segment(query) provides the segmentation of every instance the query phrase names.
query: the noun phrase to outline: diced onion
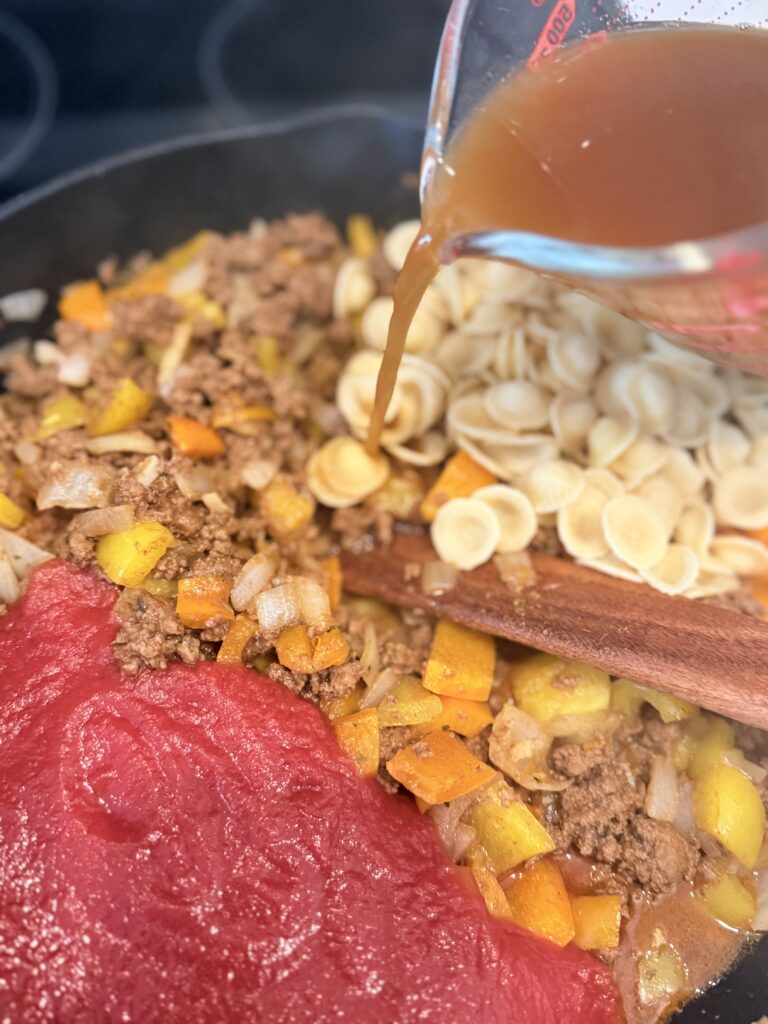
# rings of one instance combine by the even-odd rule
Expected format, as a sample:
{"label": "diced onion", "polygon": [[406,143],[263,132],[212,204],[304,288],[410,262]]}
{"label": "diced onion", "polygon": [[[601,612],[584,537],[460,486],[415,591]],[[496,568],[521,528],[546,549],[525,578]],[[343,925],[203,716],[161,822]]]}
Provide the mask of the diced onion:
{"label": "diced onion", "polygon": [[379,673],[375,678],[361,699],[359,705],[360,710],[378,706],[384,698],[392,689],[401,677],[393,668],[387,668]]}
{"label": "diced onion", "polygon": [[247,486],[255,490],[260,490],[266,487],[276,475],[278,469],[278,465],[270,460],[258,458],[250,459],[240,470],[240,479]]}
{"label": "diced onion", "polygon": [[52,366],[59,365],[63,358],[63,354],[58,345],[51,341],[43,339],[34,342],[33,349],[34,358],[37,364],[41,366]]}
{"label": "diced onion", "polygon": [[155,455],[150,455],[139,463],[134,469],[133,474],[137,481],[145,487],[149,487],[153,484],[160,474],[160,459]]}
{"label": "diced onion", "polygon": [[37,507],[41,510],[57,507],[76,509],[103,507],[109,503],[113,484],[113,474],[106,466],[71,464],[61,464],[53,472],[51,478],[42,485],[37,496]]}
{"label": "diced onion", "polygon": [[23,440],[16,443],[13,448],[14,454],[18,460],[23,465],[33,465],[39,461],[42,453],[41,448],[37,445],[30,441]]}
{"label": "diced onion", "polygon": [[0,549],[0,601],[9,604],[17,599],[20,593],[19,581],[10,561],[5,552]]}
{"label": "diced onion", "polygon": [[57,374],[57,381],[72,387],[84,387],[89,383],[91,376],[91,360],[86,354],[77,352],[66,356],[60,362]]}
{"label": "diced onion", "polygon": [[376,628],[373,622],[367,621],[365,625],[363,647],[360,660],[360,676],[369,687],[380,673],[380,653]]}
{"label": "diced onion", "polygon": [[693,836],[696,830],[694,816],[693,793],[693,785],[688,779],[682,779],[678,786],[677,807],[673,824],[678,831],[685,836]]}
{"label": "diced onion", "polygon": [[242,611],[250,606],[258,594],[268,587],[275,572],[275,566],[273,560],[264,553],[253,555],[245,564],[235,579],[230,595],[230,601],[235,611]]}
{"label": "diced onion", "polygon": [[207,269],[203,259],[197,259],[183,267],[169,278],[167,288],[168,294],[174,297],[182,296],[201,291],[205,283]]}
{"label": "diced onion", "polygon": [[678,782],[677,773],[669,758],[659,755],[654,758],[652,764],[650,778],[645,800],[645,810],[649,817],[659,821],[675,822],[678,808]]}
{"label": "diced onion", "polygon": [[332,619],[328,594],[324,588],[314,580],[308,578],[300,577],[295,580],[302,621],[309,626],[321,629],[328,629],[332,624]]}
{"label": "diced onion", "polygon": [[266,631],[278,631],[301,622],[301,610],[296,590],[295,581],[290,581],[258,593],[253,600],[253,608],[261,628]]}
{"label": "diced onion", "polygon": [[117,452],[147,454],[155,454],[157,450],[157,442],[143,431],[134,430],[99,436],[89,439],[86,445],[86,449],[90,454],[95,455]]}
{"label": "diced onion", "polygon": [[460,861],[475,835],[475,829],[464,824],[461,820],[463,816],[471,806],[475,803],[483,788],[444,804],[431,807],[428,813],[434,822],[441,842],[449,858],[454,861]]}
{"label": "diced onion", "polygon": [[421,578],[421,590],[428,595],[438,595],[450,590],[454,587],[458,578],[458,569],[454,566],[437,560],[426,563],[423,568]]}
{"label": "diced onion", "polygon": [[536,582],[536,573],[531,561],[530,555],[528,551],[510,552],[499,553],[494,556],[493,561],[502,582],[513,590],[519,590],[530,586]]}
{"label": "diced onion", "polygon": [[7,294],[0,299],[0,314],[6,322],[34,322],[40,317],[48,300],[47,292],[38,288],[30,288]]}
{"label": "diced onion", "polygon": [[116,533],[132,528],[135,522],[133,506],[128,505],[116,505],[84,512],[77,516],[73,522],[78,532],[90,537],[100,537],[112,533]]}
{"label": "diced onion", "polygon": [[173,478],[182,494],[190,500],[199,500],[205,494],[216,490],[212,474],[203,466],[194,466],[175,473]]}
{"label": "diced onion", "polygon": [[492,763],[524,788],[533,791],[559,792],[569,787],[573,781],[560,779],[552,772],[547,763],[547,756],[553,741],[552,737],[545,734],[538,722],[530,715],[508,702],[498,714],[493,724],[489,746],[489,757]]}
{"label": "diced onion", "polygon": [[232,510],[221,497],[217,491],[213,491],[202,494],[201,501],[210,512],[221,514],[227,514],[232,512]]}
{"label": "diced onion", "polygon": [[0,528],[0,545],[16,574],[20,579],[25,577],[33,568],[54,557],[51,554],[15,532]]}

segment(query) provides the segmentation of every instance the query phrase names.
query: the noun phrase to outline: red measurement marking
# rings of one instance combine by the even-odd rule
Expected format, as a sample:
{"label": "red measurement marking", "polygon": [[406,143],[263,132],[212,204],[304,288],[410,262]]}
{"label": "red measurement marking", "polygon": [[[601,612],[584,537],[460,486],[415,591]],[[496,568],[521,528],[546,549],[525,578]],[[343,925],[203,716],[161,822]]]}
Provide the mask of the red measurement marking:
{"label": "red measurement marking", "polygon": [[563,43],[575,20],[576,8],[576,0],[559,0],[550,14],[542,30],[535,46],[528,60],[528,67],[533,66]]}

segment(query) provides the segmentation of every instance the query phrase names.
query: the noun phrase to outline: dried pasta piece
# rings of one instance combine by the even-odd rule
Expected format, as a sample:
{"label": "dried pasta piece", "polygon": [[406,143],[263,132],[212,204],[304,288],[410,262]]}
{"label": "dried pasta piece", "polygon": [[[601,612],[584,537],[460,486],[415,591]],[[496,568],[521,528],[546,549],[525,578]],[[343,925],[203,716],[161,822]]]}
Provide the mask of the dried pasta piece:
{"label": "dried pasta piece", "polygon": [[307,485],[314,496],[328,507],[339,508],[351,506],[379,489],[389,477],[390,469],[388,461],[384,455],[370,456],[360,441],[348,436],[333,438],[312,455],[307,466]]}
{"label": "dried pasta piece", "polygon": [[406,256],[411,246],[418,236],[420,229],[420,222],[414,219],[399,223],[387,233],[382,243],[382,247],[386,260],[393,269],[399,272],[404,265]]}
{"label": "dried pasta piece", "polygon": [[501,528],[497,517],[488,505],[474,498],[454,498],[438,508],[431,526],[431,539],[440,559],[463,570],[471,570],[488,561],[496,551],[501,537]]}
{"label": "dried pasta piece", "polygon": [[662,444],[648,434],[640,436],[617,458],[610,464],[610,468],[623,480],[628,488],[632,488],[638,485],[644,480],[663,468],[667,460],[671,449],[667,446]]}
{"label": "dried pasta piece", "polygon": [[667,428],[672,421],[675,408],[676,392],[674,383],[667,372],[661,367],[649,365],[646,361],[639,361],[627,379],[626,404],[631,416],[644,429],[652,433],[657,433]]}
{"label": "dried pasta piece", "polygon": [[639,573],[614,555],[609,554],[600,558],[593,559],[589,558],[577,559],[577,564],[601,573],[630,582],[639,583],[643,581]]}
{"label": "dried pasta piece", "polygon": [[704,443],[707,437],[710,418],[702,402],[688,389],[685,383],[676,388],[671,420],[665,427],[657,429],[661,439],[671,445],[684,448],[693,448]]}
{"label": "dried pasta piece", "polygon": [[677,522],[675,529],[674,536],[677,542],[690,548],[699,556],[709,549],[712,540],[715,534],[715,520],[714,513],[711,507],[706,501],[700,499],[691,502],[684,507]]}
{"label": "dried pasta piece", "polygon": [[684,595],[692,599],[700,599],[720,596],[737,591],[741,588],[741,584],[736,574],[700,572],[699,577],[686,591]]}
{"label": "dried pasta piece", "polygon": [[634,443],[640,432],[639,426],[635,423],[607,416],[599,419],[595,422],[588,434],[587,445],[589,466],[604,467],[612,464]]}
{"label": "dried pasta piece", "polygon": [[552,339],[547,343],[547,357],[551,368],[562,389],[578,394],[589,391],[593,378],[600,366],[601,358],[598,340],[594,336],[582,333],[567,333]]}
{"label": "dried pasta piece", "polygon": [[673,531],[681,513],[685,500],[675,481],[662,472],[650,476],[634,489],[634,493],[650,504],[667,525],[669,533]]}
{"label": "dried pasta piece", "polygon": [[376,286],[365,260],[358,257],[350,257],[340,267],[336,276],[333,294],[333,314],[335,318],[342,319],[350,317],[363,311],[374,298],[376,291]]}
{"label": "dried pasta piece", "polygon": [[448,439],[438,431],[434,430],[426,433],[406,443],[386,446],[387,452],[404,463],[422,467],[438,465],[446,458],[450,447]]}
{"label": "dried pasta piece", "polygon": [[537,513],[547,513],[556,512],[574,502],[583,491],[585,483],[583,470],[574,463],[563,460],[552,460],[533,466],[521,479],[520,486],[530,499]]}
{"label": "dried pasta piece", "polygon": [[699,494],[705,483],[703,474],[688,451],[680,448],[667,448],[667,459],[660,475],[669,478],[685,496],[694,496]]}
{"label": "dried pasta piece", "polygon": [[713,538],[710,549],[716,559],[740,576],[752,576],[768,574],[768,545],[754,538],[736,535],[719,535]]}
{"label": "dried pasta piece", "polygon": [[576,452],[581,450],[585,444],[588,436],[598,417],[598,410],[591,398],[584,396],[576,396],[568,394],[557,394],[550,404],[549,415],[550,428],[565,452]]}
{"label": "dried pasta piece", "polygon": [[609,493],[597,483],[587,481],[583,492],[572,504],[559,510],[557,514],[557,525],[558,535],[567,553],[576,559],[588,558],[592,559],[601,558],[609,554],[609,548],[602,523],[602,514],[606,504],[616,495]]}
{"label": "dried pasta piece", "polygon": [[682,544],[671,543],[660,561],[648,569],[641,569],[640,574],[645,581],[655,589],[668,595],[675,595],[683,593],[696,581],[699,571],[699,563],[696,553],[690,548]]}
{"label": "dried pasta piece", "polygon": [[483,398],[486,411],[494,422],[511,431],[539,430],[549,424],[549,407],[552,395],[544,388],[525,380],[508,380],[491,386],[485,392]]}
{"label": "dried pasta piece", "polygon": [[722,419],[717,419],[710,424],[707,451],[712,468],[718,476],[747,461],[750,453],[751,443],[745,432],[737,426]]}
{"label": "dried pasta piece", "polygon": [[522,326],[514,325],[502,333],[496,344],[493,362],[493,368],[497,376],[502,379],[517,378],[522,378],[525,374],[528,367],[528,357],[525,332]]}
{"label": "dried pasta piece", "polygon": [[717,521],[722,524],[742,529],[760,529],[768,525],[768,474],[759,468],[751,465],[741,465],[733,468],[724,474],[713,484],[713,504]]}
{"label": "dried pasta piece", "polygon": [[496,484],[476,490],[472,497],[486,504],[497,518],[500,529],[500,536],[496,549],[499,553],[518,552],[527,548],[537,532],[538,524],[536,513],[528,497],[519,489],[503,484]]}
{"label": "dried pasta piece", "polygon": [[650,502],[634,494],[625,494],[611,499],[603,509],[602,520],[606,539],[612,553],[623,562],[635,569],[646,569],[659,563],[666,552],[669,535],[667,524]]}

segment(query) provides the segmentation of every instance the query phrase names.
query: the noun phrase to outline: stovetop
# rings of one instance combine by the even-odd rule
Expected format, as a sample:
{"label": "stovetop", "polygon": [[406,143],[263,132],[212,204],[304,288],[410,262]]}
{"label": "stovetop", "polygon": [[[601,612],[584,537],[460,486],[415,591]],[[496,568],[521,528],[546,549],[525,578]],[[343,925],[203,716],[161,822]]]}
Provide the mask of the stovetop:
{"label": "stovetop", "polygon": [[271,120],[299,110],[349,100],[372,101],[398,113],[424,118],[434,59],[449,0],[0,0],[0,201],[95,160],[140,146],[176,137]]}

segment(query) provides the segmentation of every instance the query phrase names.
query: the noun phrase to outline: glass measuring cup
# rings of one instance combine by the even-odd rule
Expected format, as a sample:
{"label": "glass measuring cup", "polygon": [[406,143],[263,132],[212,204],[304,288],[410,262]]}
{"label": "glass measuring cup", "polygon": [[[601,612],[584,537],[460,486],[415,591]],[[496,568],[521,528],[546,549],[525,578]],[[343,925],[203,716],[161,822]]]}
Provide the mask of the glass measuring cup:
{"label": "glass measuring cup", "polygon": [[[768,375],[768,221],[712,238],[684,240],[658,247],[628,248],[583,244],[550,236],[506,230],[492,230],[451,237],[438,256],[444,263],[466,255],[507,260],[554,278],[633,319],[644,323],[678,343],[720,363]],[[768,28],[766,0],[738,0],[726,9],[727,0],[454,0],[446,24],[436,69],[422,166],[421,201],[427,202],[431,184],[457,131],[476,106],[502,78],[542,59],[565,42],[634,27],[659,28],[685,24]]]}

